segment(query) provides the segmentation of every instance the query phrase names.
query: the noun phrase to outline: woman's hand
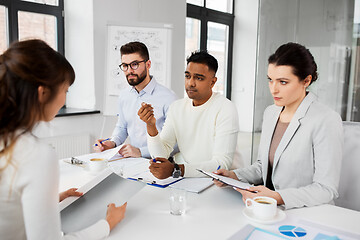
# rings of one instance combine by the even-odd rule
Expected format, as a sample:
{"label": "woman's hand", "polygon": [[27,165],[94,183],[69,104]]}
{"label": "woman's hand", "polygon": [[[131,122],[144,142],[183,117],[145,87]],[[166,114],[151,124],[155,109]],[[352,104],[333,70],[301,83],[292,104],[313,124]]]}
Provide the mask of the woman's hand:
{"label": "woman's hand", "polygon": [[125,216],[125,214],[127,203],[126,203],[119,207],[116,207],[114,203],[112,203],[108,205],[108,207],[106,215],[106,220],[108,223],[110,228],[110,232],[119,222],[121,222]]}
{"label": "woman's hand", "polygon": [[270,190],[270,189],[266,187],[261,185],[262,186],[257,186],[249,188],[249,190],[250,191],[237,188],[234,188],[234,189],[242,194],[243,199],[244,203],[248,198],[254,199],[252,198],[263,196],[274,198],[277,202],[278,205],[280,205],[284,204],[283,200],[281,196],[278,192]]}
{"label": "woman's hand", "polygon": [[[223,176],[232,178],[236,180],[239,180],[236,175],[233,171],[231,171],[224,169],[220,169],[212,173],[216,173],[215,174]],[[214,183],[216,186],[221,187],[225,186],[227,185],[223,183],[214,179]]]}
{"label": "woman's hand", "polygon": [[83,195],[83,193],[79,192],[77,192],[77,188],[71,188],[65,191],[60,193],[59,196],[59,202],[60,202],[67,198],[67,197],[74,196],[79,197]]}

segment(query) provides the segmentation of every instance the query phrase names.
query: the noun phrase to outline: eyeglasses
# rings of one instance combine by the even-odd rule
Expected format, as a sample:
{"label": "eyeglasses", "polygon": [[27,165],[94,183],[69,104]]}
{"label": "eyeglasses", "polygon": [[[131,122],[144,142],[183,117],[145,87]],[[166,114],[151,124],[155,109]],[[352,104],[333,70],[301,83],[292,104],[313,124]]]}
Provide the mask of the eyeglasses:
{"label": "eyeglasses", "polygon": [[119,66],[121,70],[125,72],[126,70],[127,72],[129,65],[130,67],[130,68],[134,70],[138,69],[140,63],[142,62],[146,62],[149,60],[145,60],[141,61],[134,61],[128,64],[124,63],[123,63],[120,65]]}

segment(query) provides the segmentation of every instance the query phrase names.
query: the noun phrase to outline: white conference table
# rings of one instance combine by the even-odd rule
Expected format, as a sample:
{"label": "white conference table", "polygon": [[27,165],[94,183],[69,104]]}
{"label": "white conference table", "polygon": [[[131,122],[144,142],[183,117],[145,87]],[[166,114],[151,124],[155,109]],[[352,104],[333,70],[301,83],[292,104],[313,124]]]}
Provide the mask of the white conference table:
{"label": "white conference table", "polygon": [[[220,188],[213,186],[199,194],[193,193],[187,193],[187,204],[186,213],[181,216],[175,216],[169,213],[169,204],[168,200],[170,193],[170,188],[160,188],[152,186],[145,186],[134,196],[129,199],[125,219],[112,230],[108,239],[155,239],[159,240],[164,239],[168,240],[185,239],[227,239],[247,224],[266,229],[270,226],[252,222],[245,217],[242,212],[245,207],[240,194],[231,188]],[[360,212],[326,204],[320,206],[289,210],[285,211],[287,216],[284,222],[288,219],[303,219],[341,230],[353,233],[360,234]],[[71,187],[80,187],[96,176],[88,173],[80,167],[71,165],[60,161],[60,192]]]}

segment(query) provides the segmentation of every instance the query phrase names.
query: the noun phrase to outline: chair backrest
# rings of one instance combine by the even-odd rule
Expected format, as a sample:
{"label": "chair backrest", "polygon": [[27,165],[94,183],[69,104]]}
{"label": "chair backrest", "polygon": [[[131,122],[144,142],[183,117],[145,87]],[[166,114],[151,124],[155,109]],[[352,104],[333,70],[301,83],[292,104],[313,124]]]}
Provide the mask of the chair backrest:
{"label": "chair backrest", "polygon": [[339,190],[339,198],[335,200],[335,205],[355,210],[360,211],[360,122],[347,122],[343,121],[344,136],[344,140],[343,159],[340,179]]}

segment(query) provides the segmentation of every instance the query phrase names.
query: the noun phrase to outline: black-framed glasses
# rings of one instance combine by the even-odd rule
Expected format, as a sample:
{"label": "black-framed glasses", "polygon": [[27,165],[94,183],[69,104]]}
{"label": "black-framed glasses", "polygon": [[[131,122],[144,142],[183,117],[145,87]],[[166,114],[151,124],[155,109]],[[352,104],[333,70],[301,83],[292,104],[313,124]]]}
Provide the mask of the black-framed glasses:
{"label": "black-framed glasses", "polygon": [[134,70],[138,69],[140,63],[142,62],[146,62],[149,60],[144,60],[140,61],[134,61],[128,64],[124,63],[123,63],[120,65],[119,66],[121,70],[125,72],[126,70],[127,72],[129,65],[130,67],[130,68]]}

